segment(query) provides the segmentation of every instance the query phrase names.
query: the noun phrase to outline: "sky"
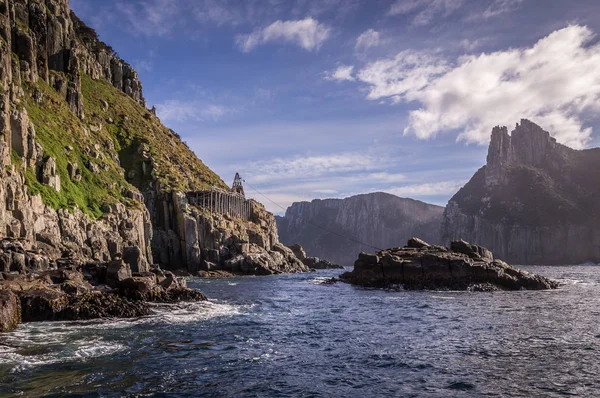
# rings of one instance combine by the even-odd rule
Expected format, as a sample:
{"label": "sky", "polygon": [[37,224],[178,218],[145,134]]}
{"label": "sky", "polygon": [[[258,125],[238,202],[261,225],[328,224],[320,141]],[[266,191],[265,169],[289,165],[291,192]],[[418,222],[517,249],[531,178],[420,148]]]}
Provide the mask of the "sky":
{"label": "sky", "polygon": [[538,123],[561,142],[579,150],[600,145],[600,40],[600,1],[594,0],[126,0],[70,0],[72,9],[139,72],[148,106],[156,105],[161,122],[178,132],[199,157],[230,185],[236,171],[246,180],[246,195],[257,199],[279,215],[293,202],[321,198],[341,198],[362,193],[381,191],[443,205],[485,162],[491,129],[498,124],[511,128],[524,117]]}

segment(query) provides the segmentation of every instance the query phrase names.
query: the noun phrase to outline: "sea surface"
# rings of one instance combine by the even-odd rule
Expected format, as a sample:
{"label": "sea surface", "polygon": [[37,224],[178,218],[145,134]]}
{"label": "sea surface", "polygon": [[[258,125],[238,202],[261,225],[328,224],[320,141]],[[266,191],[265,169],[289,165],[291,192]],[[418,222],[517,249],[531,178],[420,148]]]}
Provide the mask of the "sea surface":
{"label": "sea surface", "polygon": [[338,270],[307,274],[223,279],[189,279],[189,285],[203,291],[211,298],[210,302],[155,307],[156,315],[136,320],[25,324],[13,333],[0,335],[0,396],[110,396],[357,397],[391,396],[402,397],[600,397],[600,266],[573,266],[569,267],[522,267],[562,281],[565,285],[558,291],[480,292],[397,292],[363,289],[344,284],[324,285],[325,278],[340,274]]}

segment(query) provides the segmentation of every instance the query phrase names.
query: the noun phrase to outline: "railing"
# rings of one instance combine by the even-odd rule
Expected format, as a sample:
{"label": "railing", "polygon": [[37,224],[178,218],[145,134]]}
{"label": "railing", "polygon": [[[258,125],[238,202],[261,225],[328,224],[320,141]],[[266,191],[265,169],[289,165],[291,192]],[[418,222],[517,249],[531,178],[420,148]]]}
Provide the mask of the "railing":
{"label": "railing", "polygon": [[187,195],[188,202],[193,205],[204,209],[212,213],[224,215],[245,220],[249,220],[252,216],[252,206],[251,201],[246,199],[243,195],[229,191],[217,188],[211,188],[210,190],[202,191],[188,192]]}

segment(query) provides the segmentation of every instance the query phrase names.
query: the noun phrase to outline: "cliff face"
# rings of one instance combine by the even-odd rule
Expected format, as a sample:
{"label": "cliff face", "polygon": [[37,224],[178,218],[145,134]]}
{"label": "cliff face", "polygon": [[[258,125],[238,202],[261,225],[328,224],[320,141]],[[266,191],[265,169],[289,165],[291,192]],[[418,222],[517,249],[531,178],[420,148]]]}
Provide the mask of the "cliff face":
{"label": "cliff face", "polygon": [[332,233],[326,232],[316,226],[321,226],[331,231],[377,247],[395,247],[401,245],[413,236],[418,236],[432,243],[440,242],[439,230],[444,208],[410,199],[401,198],[385,193],[373,193],[341,199],[314,200],[310,202],[295,203],[287,209],[285,217],[277,217],[280,239],[287,244],[301,243],[308,255],[321,257],[336,263],[348,266],[353,264],[357,254],[363,251],[372,251],[373,248],[356,243]]}
{"label": "cliff face", "polygon": [[[152,230],[148,213],[139,202],[122,203],[117,200],[90,203],[91,196],[111,191],[105,187],[90,191],[91,186],[101,184],[105,179],[96,176],[84,166],[86,160],[78,150],[100,144],[92,137],[81,137],[83,130],[61,143],[50,129],[63,129],[65,123],[74,123],[73,128],[83,128],[84,112],[81,71],[102,70],[99,54],[86,47],[78,40],[67,1],[54,1],[0,0],[0,236],[36,241],[37,247],[58,258],[66,250],[86,258],[108,261],[116,252],[127,252],[136,270],[144,271],[152,261],[150,246]],[[143,102],[140,85],[135,74],[131,73],[119,83],[139,102]],[[117,166],[114,159],[107,159],[102,165],[108,181]],[[42,110],[57,118],[66,113],[66,117],[55,125],[43,120]],[[109,55],[107,62],[127,68],[115,55]],[[99,72],[97,77],[107,77]]]}
{"label": "cliff face", "polygon": [[[250,221],[209,213],[188,203],[185,192],[214,188],[228,189],[222,180],[199,160],[176,133],[162,125],[159,119],[145,107],[142,86],[134,69],[123,60],[71,11],[67,0],[0,0],[0,236],[26,240],[53,257],[59,257],[66,251],[84,258],[106,261],[120,253],[137,270],[144,271],[154,262],[167,266],[195,271],[202,268],[225,266],[249,272],[304,270],[288,252],[280,255],[274,218],[257,203]],[[244,260],[233,265],[224,263],[237,255],[245,255]]]}
{"label": "cliff face", "polygon": [[576,264],[589,261],[600,262],[600,201],[600,148],[578,151],[560,144],[538,125],[523,119],[509,135],[506,127],[493,128],[486,166],[482,167],[465,186],[450,201],[445,211],[442,234],[445,241],[464,239],[489,248],[501,258],[513,263],[524,264]]}

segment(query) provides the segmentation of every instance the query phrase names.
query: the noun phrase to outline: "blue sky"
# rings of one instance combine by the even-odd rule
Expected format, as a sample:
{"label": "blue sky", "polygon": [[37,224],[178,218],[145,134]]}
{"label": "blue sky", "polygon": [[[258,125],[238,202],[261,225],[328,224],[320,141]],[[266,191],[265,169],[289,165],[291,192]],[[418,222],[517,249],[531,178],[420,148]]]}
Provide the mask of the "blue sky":
{"label": "blue sky", "polygon": [[[162,122],[177,131],[202,160],[230,184],[237,170],[250,184],[284,207],[296,201],[382,191],[443,205],[485,162],[489,136],[494,125],[513,125],[524,117],[535,121],[569,146],[584,148],[599,145],[600,71],[600,2],[592,0],[286,0],[71,0],[72,9],[139,72],[149,106],[156,105]],[[278,214],[283,211],[247,188],[247,192]]]}

